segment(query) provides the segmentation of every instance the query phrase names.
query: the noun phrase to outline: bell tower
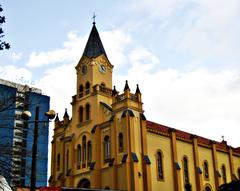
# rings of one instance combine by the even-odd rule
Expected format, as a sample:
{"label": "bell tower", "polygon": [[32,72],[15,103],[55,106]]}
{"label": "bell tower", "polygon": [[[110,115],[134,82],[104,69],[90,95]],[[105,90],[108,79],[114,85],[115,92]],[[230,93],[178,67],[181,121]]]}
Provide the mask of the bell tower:
{"label": "bell tower", "polygon": [[76,93],[72,98],[72,118],[69,118],[66,110],[63,121],[56,119],[52,144],[52,175],[50,179],[50,185],[55,186],[94,188],[102,188],[128,190],[151,191],[151,172],[149,159],[147,155],[147,136],[146,119],[143,114],[141,94],[138,85],[135,93],[131,93],[127,80],[124,89],[124,93],[120,94],[115,87],[112,90],[112,78],[113,66],[108,59],[95,24],[93,21],[93,26],[83,53],[76,67],[77,80]]}
{"label": "bell tower", "polygon": [[86,45],[83,54],[78,63],[76,67],[77,79],[76,95],[73,98],[72,104],[73,106],[73,121],[79,126],[83,126],[87,124],[91,121],[91,127],[96,124],[104,122],[108,117],[108,115],[104,115],[101,110],[100,103],[103,103],[107,105],[111,105],[112,103],[111,95],[112,85],[112,74],[113,66],[108,59],[107,55],[105,51],[98,32],[96,26],[95,22],[93,22],[92,30],[91,31]]}

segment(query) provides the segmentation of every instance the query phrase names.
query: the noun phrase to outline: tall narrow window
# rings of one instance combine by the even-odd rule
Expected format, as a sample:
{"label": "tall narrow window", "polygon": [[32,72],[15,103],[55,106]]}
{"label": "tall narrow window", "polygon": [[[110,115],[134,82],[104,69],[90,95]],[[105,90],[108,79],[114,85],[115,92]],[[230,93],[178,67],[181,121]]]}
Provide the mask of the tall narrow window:
{"label": "tall narrow window", "polygon": [[81,145],[78,145],[77,148],[77,169],[79,169],[81,164]]}
{"label": "tall narrow window", "polygon": [[120,132],[118,137],[119,145],[119,152],[123,152],[123,134],[121,133]]}
{"label": "tall narrow window", "polygon": [[89,120],[90,118],[90,104],[88,102],[86,105],[86,120]]}
{"label": "tall narrow window", "polygon": [[104,158],[105,160],[110,158],[111,153],[110,150],[110,140],[109,136],[105,136],[104,139]]}
{"label": "tall narrow window", "polygon": [[57,171],[61,170],[60,169],[60,154],[58,152],[57,159]]}
{"label": "tall narrow window", "polygon": [[83,121],[83,108],[84,107],[80,106],[79,111],[79,122],[82,123]]}
{"label": "tall narrow window", "polygon": [[163,156],[161,151],[158,151],[156,156],[157,166],[157,179],[159,180],[163,180],[164,179],[163,168]]}
{"label": "tall narrow window", "polygon": [[238,175],[240,181],[240,168],[238,168]]}
{"label": "tall narrow window", "polygon": [[184,157],[183,160],[183,169],[184,173],[183,171],[184,175],[184,183],[187,184],[189,183],[189,174],[188,165],[188,161],[187,157]]}
{"label": "tall narrow window", "polygon": [[84,88],[83,85],[80,85],[79,90],[79,98],[83,97],[83,92]]}
{"label": "tall narrow window", "polygon": [[87,166],[85,166],[86,160],[86,136],[84,135],[82,139],[83,155],[82,153],[83,160],[82,158],[83,165],[83,168]]}
{"label": "tall narrow window", "polygon": [[222,173],[223,183],[226,184],[227,183],[226,170],[226,169],[224,165],[222,165],[221,169]]}
{"label": "tall narrow window", "polygon": [[88,81],[86,84],[86,95],[90,93],[90,83]]}
{"label": "tall narrow window", "polygon": [[209,173],[208,166],[208,162],[206,161],[204,161],[203,168],[204,172],[204,176],[207,180],[209,177]]}
{"label": "tall narrow window", "polygon": [[67,150],[66,155],[66,171],[68,171],[69,167],[69,150]]}
{"label": "tall narrow window", "polygon": [[87,152],[88,150],[87,155],[88,165],[89,165],[92,159],[92,148],[91,141],[88,141],[87,148]]}

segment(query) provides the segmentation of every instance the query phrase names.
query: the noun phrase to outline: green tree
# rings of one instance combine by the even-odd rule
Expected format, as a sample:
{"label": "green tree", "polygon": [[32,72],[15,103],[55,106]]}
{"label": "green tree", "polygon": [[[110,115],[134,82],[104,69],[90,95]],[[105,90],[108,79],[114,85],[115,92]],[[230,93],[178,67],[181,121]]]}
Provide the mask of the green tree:
{"label": "green tree", "polygon": [[[10,48],[10,44],[4,41],[3,39],[5,35],[4,36],[4,32],[2,28],[2,24],[5,23],[5,16],[0,15],[0,50],[8,49]],[[0,14],[3,10],[1,4],[0,6]]]}

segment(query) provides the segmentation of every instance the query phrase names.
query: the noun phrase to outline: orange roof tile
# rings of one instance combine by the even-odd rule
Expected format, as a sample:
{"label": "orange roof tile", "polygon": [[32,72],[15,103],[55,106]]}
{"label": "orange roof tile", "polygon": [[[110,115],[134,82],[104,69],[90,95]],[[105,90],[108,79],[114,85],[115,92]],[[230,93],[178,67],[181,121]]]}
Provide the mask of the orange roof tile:
{"label": "orange roof tile", "polygon": [[[150,130],[155,131],[161,133],[169,133],[169,130],[174,128],[163,125],[153,122],[149,121],[146,121],[147,128]],[[191,140],[192,134],[190,134],[190,133],[175,129],[176,131],[176,137],[182,139],[187,140]],[[197,136],[197,139],[198,143],[206,145],[208,145],[210,144],[212,140],[210,139],[205,138],[200,136]],[[226,150],[228,146],[226,142],[224,141],[222,142],[216,142],[216,146],[218,150],[219,149]],[[233,148],[233,151],[240,154],[240,147],[236,148]]]}

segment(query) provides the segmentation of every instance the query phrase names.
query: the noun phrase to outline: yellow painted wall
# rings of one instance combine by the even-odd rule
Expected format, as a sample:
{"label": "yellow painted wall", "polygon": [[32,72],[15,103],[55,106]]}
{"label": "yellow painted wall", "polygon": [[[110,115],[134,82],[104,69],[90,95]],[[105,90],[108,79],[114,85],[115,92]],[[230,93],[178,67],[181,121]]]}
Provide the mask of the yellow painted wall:
{"label": "yellow painted wall", "polygon": [[119,165],[118,168],[117,174],[118,184],[118,188],[121,190],[126,190],[127,186],[127,182],[126,171],[126,166],[124,165]]}
{"label": "yellow painted wall", "polygon": [[[222,172],[221,169],[221,168],[224,163],[226,170],[226,172],[227,182],[231,182],[231,177],[230,166],[229,159],[229,155],[228,153],[224,153],[219,151],[217,151],[218,165],[218,169],[222,177]],[[221,176],[221,179],[220,184],[223,184],[224,183],[222,178]]]}
{"label": "yellow painted wall", "polygon": [[[213,190],[217,189],[215,187],[214,169],[213,162],[212,150],[210,148],[206,148],[201,146],[198,146],[199,161],[199,165],[201,168],[203,173],[202,174],[203,185],[207,185],[206,184],[210,185]],[[207,161],[208,165],[209,177],[208,179],[205,178],[204,173],[204,161]]]}
{"label": "yellow painted wall", "polygon": [[101,170],[102,178],[102,188],[110,187],[110,189],[114,189],[113,188],[114,177],[112,173],[112,168],[105,168]]}
{"label": "yellow painted wall", "polygon": [[181,180],[180,180],[182,183],[182,190],[184,190],[183,172],[183,157],[186,156],[187,156],[188,161],[189,175],[189,181],[192,187],[192,191],[196,191],[196,185],[195,174],[195,170],[193,152],[193,145],[179,140],[177,140],[177,149],[178,161],[181,167]]}
{"label": "yellow painted wall", "polygon": [[[103,56],[99,56],[99,57],[94,60],[96,60],[96,64],[93,69],[93,75],[94,73],[93,80],[93,84],[101,84],[102,82],[105,83],[106,87],[111,88],[112,88],[112,69],[111,69],[109,64],[110,64],[106,59],[104,55]],[[99,69],[99,66],[102,64],[104,64],[106,68],[107,68],[106,73],[101,73]]]}
{"label": "yellow painted wall", "polygon": [[235,175],[237,176],[240,181],[240,176],[238,174],[238,169],[240,169],[240,157],[234,156],[233,156],[234,170]]}
{"label": "yellow painted wall", "polygon": [[[112,67],[104,55],[102,55],[96,58],[90,59],[86,57],[84,57],[81,59],[81,63],[77,66],[77,90],[81,84],[86,85],[84,84],[88,81],[92,84],[90,85],[100,84],[103,82],[108,88],[112,88]],[[102,64],[104,64],[106,68],[107,69],[105,73],[100,72],[99,67]],[[87,73],[82,75],[81,68],[84,65],[88,66],[87,67]]]}
{"label": "yellow painted wall", "polygon": [[[171,142],[169,137],[161,136],[152,133],[148,133],[147,135],[148,145],[148,155],[150,159],[151,163],[151,168],[152,186],[152,190],[171,190],[173,191],[174,189],[173,171],[172,162]],[[159,148],[162,151],[163,155],[163,161],[164,181],[158,181],[157,178],[156,156],[156,153]]]}

